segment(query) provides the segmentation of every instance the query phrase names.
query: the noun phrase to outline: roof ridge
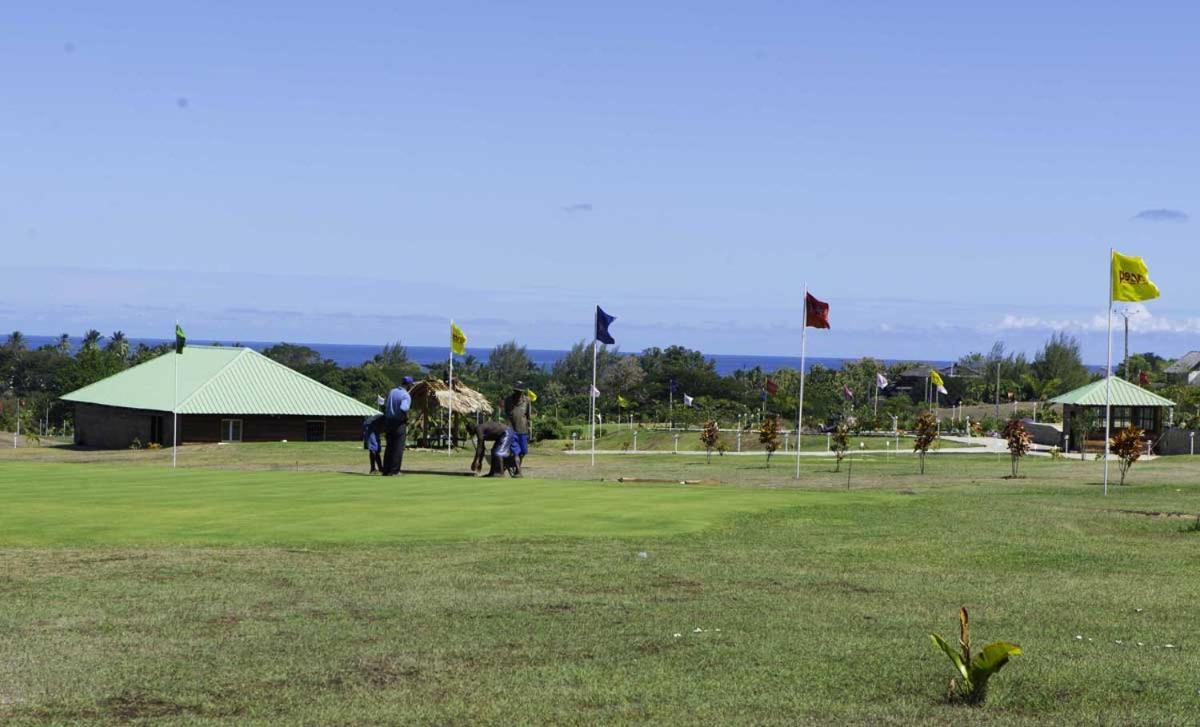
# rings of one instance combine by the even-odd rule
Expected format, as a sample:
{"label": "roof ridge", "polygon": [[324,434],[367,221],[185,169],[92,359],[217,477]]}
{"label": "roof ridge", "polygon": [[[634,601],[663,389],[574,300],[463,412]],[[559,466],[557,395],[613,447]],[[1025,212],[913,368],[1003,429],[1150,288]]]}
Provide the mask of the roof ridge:
{"label": "roof ridge", "polygon": [[[349,401],[365,406],[366,405],[356,399],[325,384],[261,353],[247,347],[244,351],[248,351],[274,366],[279,367],[285,370],[290,374],[301,378],[307,382],[327,390],[333,394]],[[223,369],[209,381],[215,380],[225,370]]]}
{"label": "roof ridge", "polygon": [[[241,350],[216,372],[195,389],[187,398],[182,401],[177,401],[175,405],[176,411],[190,401],[209,386],[227,370],[231,366],[252,349],[246,348],[241,348]],[[231,347],[206,346],[205,348],[230,350]]]}

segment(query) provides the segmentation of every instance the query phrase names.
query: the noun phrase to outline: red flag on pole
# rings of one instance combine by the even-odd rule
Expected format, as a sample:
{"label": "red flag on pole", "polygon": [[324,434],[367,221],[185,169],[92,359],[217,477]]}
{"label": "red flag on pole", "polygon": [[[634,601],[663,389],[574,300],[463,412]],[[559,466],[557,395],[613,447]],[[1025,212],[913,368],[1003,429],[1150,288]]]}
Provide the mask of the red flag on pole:
{"label": "red flag on pole", "polygon": [[806,294],[807,326],[822,329],[829,329],[829,304],[819,300],[810,293]]}
{"label": "red flag on pole", "polygon": [[773,395],[777,394],[778,390],[778,384],[772,379],[767,379],[765,383],[764,388],[768,394]]}

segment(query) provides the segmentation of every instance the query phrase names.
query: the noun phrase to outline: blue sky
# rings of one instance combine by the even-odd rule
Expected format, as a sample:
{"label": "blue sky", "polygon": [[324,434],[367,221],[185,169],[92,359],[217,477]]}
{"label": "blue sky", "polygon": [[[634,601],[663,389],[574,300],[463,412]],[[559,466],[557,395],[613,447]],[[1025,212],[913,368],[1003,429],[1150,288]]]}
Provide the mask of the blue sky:
{"label": "blue sky", "polygon": [[515,338],[535,348],[560,348],[587,336],[596,302],[620,317],[613,330],[626,350],[678,343],[720,353],[795,353],[803,280],[832,305],[834,329],[812,339],[814,355],[945,359],[1004,340],[1014,349],[1033,349],[1056,328],[1079,334],[1089,361],[1103,360],[1107,248],[1144,255],[1165,296],[1135,319],[1133,348],[1173,355],[1200,347],[1196,230],[1200,105],[1193,83],[1200,51],[1192,36],[1200,10],[1185,4],[741,3],[132,3],[18,3],[0,30],[4,111],[0,124],[0,239],[4,239],[0,325],[35,334],[118,329],[140,336],[168,335],[177,316],[196,338],[438,344],[450,315],[463,322],[474,346]]}

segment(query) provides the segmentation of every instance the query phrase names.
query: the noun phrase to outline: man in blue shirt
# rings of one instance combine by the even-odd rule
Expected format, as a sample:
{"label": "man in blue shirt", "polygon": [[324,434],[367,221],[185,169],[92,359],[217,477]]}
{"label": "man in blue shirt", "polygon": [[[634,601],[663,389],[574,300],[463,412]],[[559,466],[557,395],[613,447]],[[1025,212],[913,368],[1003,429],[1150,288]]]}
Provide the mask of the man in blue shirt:
{"label": "man in blue shirt", "polygon": [[413,384],[412,377],[404,376],[401,384],[390,391],[385,402],[384,413],[384,428],[387,436],[383,476],[393,476],[400,475],[407,428],[408,414],[411,404],[411,397],[408,390]]}

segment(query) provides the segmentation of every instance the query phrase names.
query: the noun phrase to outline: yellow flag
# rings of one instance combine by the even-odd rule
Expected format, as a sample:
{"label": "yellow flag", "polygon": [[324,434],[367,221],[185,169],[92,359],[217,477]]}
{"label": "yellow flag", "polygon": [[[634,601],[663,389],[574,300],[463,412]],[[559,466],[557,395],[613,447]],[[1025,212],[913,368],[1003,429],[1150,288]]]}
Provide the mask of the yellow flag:
{"label": "yellow flag", "polygon": [[944,387],[944,381],[939,372],[935,370],[931,369],[929,376],[930,380],[935,386],[940,387]]}
{"label": "yellow flag", "polygon": [[1140,301],[1154,299],[1160,296],[1159,288],[1150,280],[1147,266],[1141,257],[1123,255],[1114,251],[1112,255],[1112,271],[1111,275],[1112,297],[1114,301]]}
{"label": "yellow flag", "polygon": [[530,402],[536,402],[538,397],[534,391],[529,388],[526,393]]}
{"label": "yellow flag", "polygon": [[466,355],[466,348],[467,338],[464,332],[455,323],[451,322],[450,329],[450,341],[451,353],[459,355]]}

